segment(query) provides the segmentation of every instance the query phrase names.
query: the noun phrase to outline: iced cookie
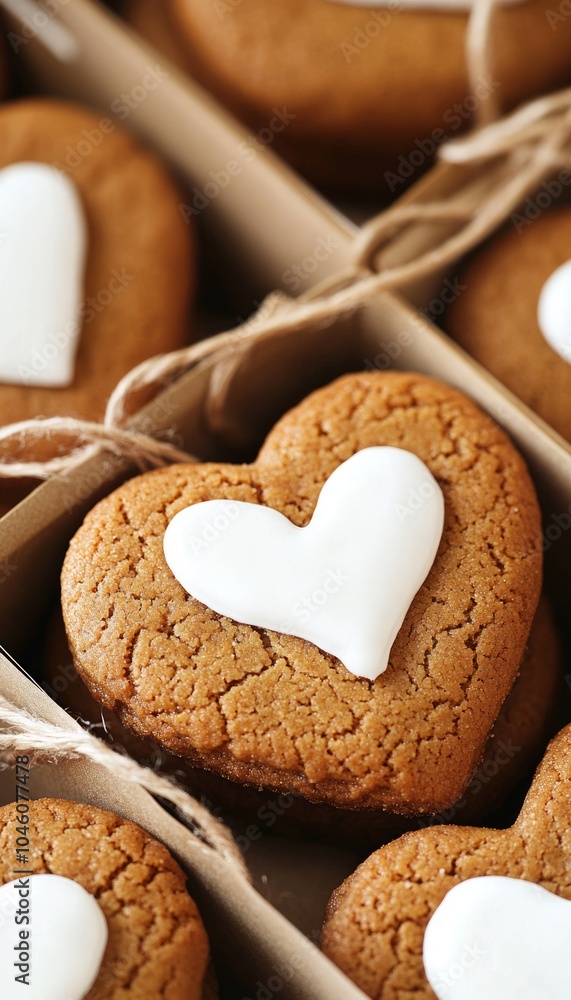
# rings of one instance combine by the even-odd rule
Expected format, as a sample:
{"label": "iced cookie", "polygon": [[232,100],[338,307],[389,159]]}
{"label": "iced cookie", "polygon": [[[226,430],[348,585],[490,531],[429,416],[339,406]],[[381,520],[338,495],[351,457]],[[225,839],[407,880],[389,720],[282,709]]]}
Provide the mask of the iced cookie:
{"label": "iced cookie", "polygon": [[268,794],[238,786],[213,774],[186,766],[185,762],[125,728],[115,713],[102,707],[90,694],[74,668],[60,616],[54,617],[50,625],[44,653],[44,685],[49,694],[84,724],[102,725],[115,744],[124,747],[130,755],[150,766],[172,774],[195,794],[204,797],[233,818],[236,830],[236,816],[244,817],[244,823],[257,822],[266,828],[284,835],[304,835],[370,850],[421,823],[481,822],[506,799],[520,780],[536,766],[550,737],[558,727],[558,710],[561,698],[562,660],[558,637],[547,602],[542,599],[535,617],[519,673],[496,721],[476,773],[462,798],[444,813],[434,818],[417,820],[379,811],[347,811],[312,803],[291,795],[276,801],[275,809],[268,814]]}
{"label": "iced cookie", "polygon": [[178,190],[163,166],[115,123],[75,104],[33,99],[0,106],[0,227],[5,235],[0,250],[0,264],[4,289],[1,306],[4,343],[0,363],[0,424],[40,415],[70,415],[99,420],[109,394],[124,373],[147,357],[181,346],[188,338],[188,300],[194,280],[194,260],[189,228],[180,216]]}
{"label": "iced cookie", "polygon": [[[72,416],[96,421],[102,417],[110,391],[127,371],[147,357],[181,347],[189,338],[189,299],[194,283],[194,253],[192,233],[180,215],[178,190],[163,166],[114,122],[79,106],[46,99],[33,99],[0,105],[0,288],[0,424],[40,416]],[[0,514],[19,498],[23,485],[0,481]]]}
{"label": "iced cookie", "polygon": [[[19,913],[14,922],[4,918],[0,927],[0,994],[8,1000],[20,995],[15,988],[44,1000],[122,1000],[127,997],[154,1000],[160,995],[177,1000],[200,1000],[209,954],[208,939],[196,906],[188,894],[185,875],[164,846],[134,824],[98,808],[67,801],[43,799],[30,802],[26,837],[29,842],[28,860],[21,875],[15,871],[15,846],[21,833],[14,803],[0,808],[0,892],[3,914]],[[26,977],[14,986],[14,969],[6,961],[17,949],[18,975]],[[21,933],[27,930],[26,914],[30,914],[28,937]]]}
{"label": "iced cookie", "polygon": [[176,466],[133,479],[94,508],[69,546],[62,577],[62,608],[76,668],[94,696],[134,730],[197,765],[243,784],[280,789],[341,808],[382,808],[407,814],[432,813],[451,806],[466,789],[521,662],[541,587],[540,522],[536,497],[523,461],[501,430],[462,394],[420,375],[394,372],[348,375],[311,395],[274,426],[255,464]]}
{"label": "iced cookie", "polygon": [[[506,110],[537,94],[563,86],[571,77],[569,58],[571,25],[548,0],[530,0],[502,5],[494,24],[493,80],[480,80],[472,93],[467,79],[465,39],[470,2],[429,0],[359,4],[348,0],[285,0],[270,4],[261,0],[168,0],[162,5],[152,0],[129,0],[128,17],[149,40],[166,51],[251,126],[261,148],[271,145],[318,181],[356,186],[367,184],[397,192],[431,162],[436,146],[465,127],[476,107],[494,95]],[[275,119],[285,109],[290,117],[284,121]],[[395,175],[391,184],[384,175],[385,170]]]}
{"label": "iced cookie", "polygon": [[459,280],[464,289],[452,306],[446,319],[446,328],[453,338],[568,441],[571,437],[571,208],[551,210],[533,221],[523,214],[514,215],[514,221],[476,253],[459,274]]}
{"label": "iced cookie", "polygon": [[563,899],[571,900],[571,876],[569,830],[571,822],[571,727],[567,727],[551,742],[514,826],[504,831],[466,827],[439,827],[408,834],[375,853],[335,892],[329,904],[322,939],[323,951],[369,996],[378,1000],[400,1000],[408,996],[424,1000],[454,996],[460,1000],[534,1000],[538,997],[565,1000],[569,982],[569,904],[563,906]]}

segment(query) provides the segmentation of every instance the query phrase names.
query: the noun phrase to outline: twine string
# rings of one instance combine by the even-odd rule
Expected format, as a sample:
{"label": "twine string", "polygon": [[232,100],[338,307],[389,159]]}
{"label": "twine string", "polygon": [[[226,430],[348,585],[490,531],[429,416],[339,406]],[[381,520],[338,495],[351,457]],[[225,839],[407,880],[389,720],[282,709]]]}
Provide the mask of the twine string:
{"label": "twine string", "polygon": [[[477,164],[489,183],[488,193],[461,191],[448,202],[422,202],[389,208],[366,224],[354,244],[350,265],[295,300],[280,292],[271,292],[254,316],[235,329],[177,351],[146,360],[124,376],[111,394],[102,424],[66,418],[32,419],[0,428],[0,478],[43,478],[70,472],[88,456],[105,449],[121,456],[141,470],[166,464],[199,460],[170,442],[136,430],[128,416],[128,403],[134,392],[152,389],[154,395],[196,366],[215,357],[204,411],[212,432],[224,433],[226,423],[224,414],[232,379],[253,345],[265,340],[327,326],[361,309],[383,292],[394,291],[442,271],[491,234],[546,177],[571,162],[571,88],[531,102],[508,116],[440,147],[440,160],[452,164]],[[422,223],[444,228],[440,242],[403,263],[383,267],[382,253],[399,235]],[[471,16],[469,33],[474,52],[487,52],[491,19],[497,0],[477,0]],[[45,460],[29,460],[25,454],[38,443],[54,453]],[[482,67],[482,58],[474,57],[473,64]]]}
{"label": "twine string", "polygon": [[[493,62],[494,58],[493,33],[493,22],[499,0],[476,0],[469,17],[465,44],[468,81],[471,95],[477,95],[478,87],[493,82]],[[479,101],[475,114],[476,125],[480,127],[487,126],[499,117],[500,109],[498,99],[492,90],[484,100]]]}
{"label": "twine string", "polygon": [[[439,156],[444,162],[461,164],[480,161],[515,152],[523,146],[538,144],[544,145],[549,139],[552,129],[561,127],[565,133],[565,125],[571,106],[571,88],[567,88],[555,93],[538,98],[520,107],[506,117],[468,135],[447,142],[440,147]],[[563,138],[570,141],[570,131],[567,125],[567,131]]]}
{"label": "twine string", "polygon": [[12,759],[21,754],[27,754],[35,765],[76,760],[86,760],[103,767],[114,777],[139,786],[151,794],[172,804],[189,825],[197,840],[198,849],[220,859],[242,877],[249,878],[242,856],[229,831],[208,809],[168,778],[139,764],[131,758],[110,748],[100,740],[83,730],[69,731],[32,715],[0,695],[0,718],[3,729],[0,733],[0,753]]}
{"label": "twine string", "polygon": [[53,417],[35,419],[16,423],[0,429],[0,444],[17,440],[24,436],[30,439],[45,441],[56,440],[61,444],[61,437],[70,437],[81,442],[72,447],[70,453],[41,461],[27,461],[9,460],[6,465],[0,464],[0,477],[20,478],[26,476],[43,479],[59,473],[66,473],[79,462],[85,460],[92,445],[96,444],[136,465],[141,470],[155,468],[168,463],[187,462],[192,458],[187,453],[169,443],[116,425],[112,426],[70,418]]}

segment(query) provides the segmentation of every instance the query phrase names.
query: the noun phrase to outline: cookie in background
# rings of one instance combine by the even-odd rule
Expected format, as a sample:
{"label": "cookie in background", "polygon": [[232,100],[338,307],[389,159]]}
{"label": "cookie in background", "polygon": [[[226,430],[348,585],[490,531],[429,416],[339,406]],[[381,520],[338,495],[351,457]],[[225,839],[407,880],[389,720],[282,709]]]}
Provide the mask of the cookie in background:
{"label": "cookie in background", "polygon": [[571,21],[559,15],[551,0],[500,1],[493,20],[491,50],[492,77],[470,85],[467,70],[466,35],[471,4],[468,0],[412,0],[360,3],[349,0],[237,0],[128,0],[125,13],[133,25],[152,43],[204,85],[251,128],[260,145],[269,145],[318,184],[360,191],[365,188],[395,196],[431,164],[437,146],[466,128],[483,103],[494,99],[504,112],[535,96],[562,87],[571,80]]}
{"label": "cookie in background", "polygon": [[532,220],[519,213],[513,213],[512,221],[474,253],[457,274],[462,289],[445,318],[444,327],[456,341],[525,403],[567,440],[571,442],[571,207],[550,209]]}
{"label": "cookie in background", "polygon": [[[0,104],[0,229],[4,235],[0,247],[0,339],[0,425],[41,416],[67,416],[100,421],[112,389],[126,372],[148,357],[176,349],[189,341],[191,334],[189,311],[195,282],[195,250],[193,233],[179,212],[179,189],[165,167],[147,150],[109,118],[73,103],[39,98]],[[28,484],[13,485],[0,480],[0,510],[6,510]]]}

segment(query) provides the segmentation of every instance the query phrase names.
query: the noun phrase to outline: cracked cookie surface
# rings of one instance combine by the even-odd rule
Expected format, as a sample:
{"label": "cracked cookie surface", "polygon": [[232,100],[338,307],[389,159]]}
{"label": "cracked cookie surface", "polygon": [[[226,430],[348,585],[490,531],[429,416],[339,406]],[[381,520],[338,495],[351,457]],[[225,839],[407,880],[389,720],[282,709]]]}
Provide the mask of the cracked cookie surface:
{"label": "cracked cookie surface", "polygon": [[571,900],[571,729],[569,725],[552,742],[538,771],[517,821],[509,830],[478,829],[470,827],[439,827],[408,834],[371,855],[333,895],[329,904],[322,939],[322,949],[369,997],[379,1000],[434,1000],[435,996],[425,977],[422,956],[424,932],[431,916],[453,886],[469,878],[498,875],[530,881]]}
{"label": "cracked cookie surface", "polygon": [[[34,874],[53,874],[73,880],[94,896],[106,917],[109,938],[100,973],[85,1000],[197,1000],[201,997],[209,950],[207,937],[197,907],[187,892],[185,875],[164,846],[135,824],[98,808],[64,800],[41,799],[30,802],[30,868]],[[13,880],[13,846],[16,840],[17,817],[12,804],[0,808],[0,885]]]}
{"label": "cracked cookie surface", "polygon": [[[275,425],[254,464],[175,466],[133,479],[96,506],[70,544],[62,575],[62,605],[70,647],[79,673],[98,701],[118,713],[126,726],[197,764],[241,783],[296,792],[312,800],[352,808],[384,808],[403,813],[439,812],[461,796],[478,764],[489,733],[519,669],[541,588],[540,520],[534,491],[523,461],[501,430],[462,394],[417,374],[392,372],[348,375],[311,395]],[[187,505],[217,497],[264,504],[278,509],[299,526],[309,523],[322,485],[338,465],[362,448],[381,445],[403,447],[422,458],[442,488],[446,504],[445,528],[435,563],[413,602],[395,642],[386,673],[371,683],[349,674],[340,662],[305,640],[235,623],[214,613],[185,592],[167,567],[163,553],[163,535],[169,521]]]}

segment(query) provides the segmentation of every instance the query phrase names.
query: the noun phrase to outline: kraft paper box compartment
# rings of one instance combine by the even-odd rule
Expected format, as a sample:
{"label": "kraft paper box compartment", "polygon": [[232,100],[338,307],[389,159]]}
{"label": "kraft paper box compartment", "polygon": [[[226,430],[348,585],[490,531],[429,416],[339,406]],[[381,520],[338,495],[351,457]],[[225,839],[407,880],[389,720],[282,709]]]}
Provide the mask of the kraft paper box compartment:
{"label": "kraft paper box compartment", "polygon": [[[137,823],[167,845],[188,874],[190,891],[205,921],[215,957],[222,961],[222,968],[230,969],[241,996],[255,996],[260,987],[279,977],[284,984],[280,994],[293,1000],[328,1000],[333,996],[349,1000],[363,1000],[363,995],[298,931],[241,877],[228,869],[219,857],[203,851],[201,843],[142,789],[110,776],[107,769],[84,760],[73,760],[31,769],[30,790],[33,798],[51,797],[83,802],[107,809]],[[72,731],[78,726],[0,650],[0,691],[17,707],[24,708],[51,723]],[[0,805],[15,801],[15,772],[13,766],[0,770]]]}
{"label": "kraft paper box compartment", "polygon": [[[366,366],[412,368],[447,381],[469,394],[503,424],[526,455],[541,493],[545,513],[567,510],[571,495],[571,450],[399,296],[387,294],[355,316],[331,326],[258,346],[236,377],[228,402],[229,411],[242,426],[246,443],[239,457],[249,458],[276,417],[312,387],[325,383],[340,372]],[[192,887],[200,904],[212,913],[211,930],[219,925],[226,953],[237,971],[250,950],[255,956],[245,973],[244,995],[255,995],[257,982],[266,983],[278,968],[294,970],[281,992],[282,997],[357,997],[362,995],[321,956],[314,946],[256,894],[225,883],[195,861],[188,834],[142,791],[117,788],[87,765],[73,765],[46,772],[44,789],[105,805],[123,813],[128,796],[132,816],[168,843],[194,874]],[[343,267],[349,260],[355,229],[267,151],[252,161],[200,214],[198,221],[216,247],[222,267],[255,298],[276,287],[286,287],[292,265],[313,257],[318,240],[333,240],[334,252],[306,277],[303,288]],[[0,609],[0,638],[11,652],[17,653],[57,592],[59,568],[68,541],[87,510],[132,470],[105,454],[92,458],[66,478],[45,483],[0,522],[0,565],[5,578]],[[75,57],[63,63],[47,51],[39,38],[32,39],[19,53],[43,90],[91,102],[107,116],[116,94],[133,87],[151,65],[165,62],[99,7],[84,0],[75,0],[61,8],[60,19],[75,44]],[[203,189],[211,174],[232,160],[247,133],[194,85],[173,71],[163,84],[133,111],[126,122],[169,160],[193,185]],[[135,426],[146,427],[150,419],[157,432],[174,427],[189,450],[208,460],[229,452],[226,443],[207,431],[204,406],[214,362],[209,360],[177,382],[135,419]],[[0,671],[0,691],[31,710],[71,727],[74,723],[4,658]],[[464,183],[464,171],[439,171],[407,196],[422,197],[432,190],[444,194]],[[430,227],[409,234],[386,253],[410,253],[435,237]],[[252,855],[254,866],[267,865],[270,888],[283,862],[274,856]],[[569,550],[564,536],[550,557]],[[305,928],[318,930],[307,917]]]}

